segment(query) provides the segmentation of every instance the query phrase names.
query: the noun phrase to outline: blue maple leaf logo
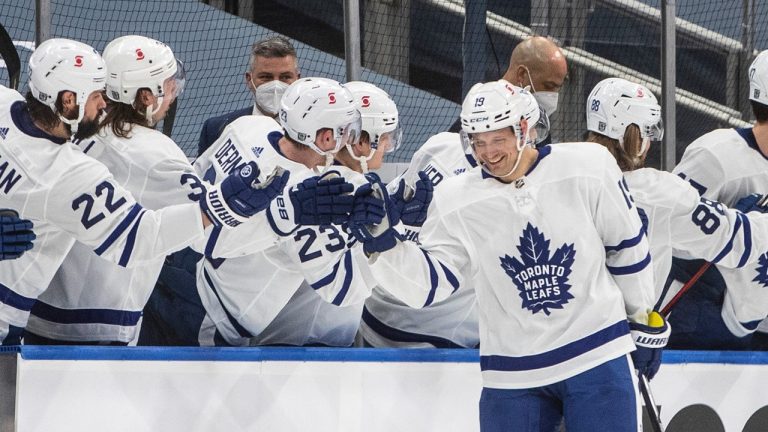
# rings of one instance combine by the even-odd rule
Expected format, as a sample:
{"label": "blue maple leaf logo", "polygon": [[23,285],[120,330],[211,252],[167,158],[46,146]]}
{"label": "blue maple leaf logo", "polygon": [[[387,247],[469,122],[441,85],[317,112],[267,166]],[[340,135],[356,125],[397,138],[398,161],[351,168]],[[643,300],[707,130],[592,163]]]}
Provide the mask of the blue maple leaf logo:
{"label": "blue maple leaf logo", "polygon": [[760,283],[764,287],[768,287],[768,252],[759,257],[757,271],[757,275],[752,281]]}
{"label": "blue maple leaf logo", "polygon": [[574,298],[568,290],[572,287],[568,282],[576,252],[573,244],[564,244],[550,256],[550,241],[535,227],[529,223],[523,231],[517,250],[521,259],[507,255],[500,257],[502,267],[518,289],[519,295],[522,300],[522,307],[529,309],[534,314],[542,310],[547,315],[551,314],[551,309],[562,309],[569,300]]}

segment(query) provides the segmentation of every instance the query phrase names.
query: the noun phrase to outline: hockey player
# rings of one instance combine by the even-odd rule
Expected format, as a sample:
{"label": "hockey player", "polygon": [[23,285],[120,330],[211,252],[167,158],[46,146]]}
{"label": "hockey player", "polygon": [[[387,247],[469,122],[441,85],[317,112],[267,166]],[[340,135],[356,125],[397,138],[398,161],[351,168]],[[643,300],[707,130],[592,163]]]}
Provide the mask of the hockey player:
{"label": "hockey player", "polygon": [[[144,36],[132,35],[117,38],[108,44],[103,55],[109,74],[107,78],[108,113],[101,125],[100,132],[92,138],[77,142],[83,152],[104,164],[119,184],[131,192],[142,207],[157,210],[171,205],[197,202],[205,189],[187,159],[175,142],[151,127],[164,118],[171,103],[183,92],[185,77],[184,65],[176,59],[169,46]],[[164,257],[134,268],[127,269],[93,254],[91,248],[81,243],[75,243],[47,289],[39,298],[32,310],[24,338],[24,344],[56,343],[99,344],[126,344],[134,339],[142,310],[157,279]]]}
{"label": "hockey player", "polygon": [[[361,322],[358,345],[377,347],[398,347],[473,348],[479,344],[478,317],[474,290],[470,285],[443,300],[419,309],[409,307],[380,287],[375,287],[370,297],[366,300]],[[415,173],[423,171],[430,179],[434,187],[438,187],[445,179],[462,174],[477,166],[471,148],[462,146],[459,133],[440,133],[427,140],[414,155],[404,176],[410,184]],[[538,120],[529,139],[534,147],[548,136],[549,123],[547,115],[536,106],[532,106],[538,113]],[[420,227],[403,223],[403,238],[417,242]],[[390,191],[398,182],[398,178],[389,185]],[[525,113],[533,118],[535,113]]]}
{"label": "hockey player", "polygon": [[754,213],[749,217],[739,211],[728,208],[722,204],[699,196],[698,191],[676,175],[643,166],[651,141],[660,141],[663,135],[661,109],[654,96],[646,87],[618,78],[609,78],[598,83],[589,95],[587,102],[587,116],[588,140],[603,145],[613,154],[624,174],[625,185],[631,192],[637,206],[647,218],[647,229],[653,262],[658,309],[662,308],[677,293],[661,291],[671,267],[673,249],[678,253],[686,253],[693,257],[702,258],[729,268],[756,265],[761,252],[768,249],[768,216]]}
{"label": "hockey player", "polygon": [[33,247],[33,242],[36,237],[32,230],[33,226],[32,222],[28,220],[20,219],[17,212],[7,209],[0,209],[0,261],[14,259],[18,258]]}
{"label": "hockey player", "polygon": [[569,144],[532,149],[525,140],[537,118],[524,116],[536,102],[529,93],[502,80],[473,86],[462,106],[462,127],[480,166],[465,174],[445,180],[437,191],[420,235],[421,247],[412,242],[390,241],[393,230],[385,225],[370,226],[352,219],[349,228],[363,243],[373,275],[385,289],[397,288],[412,295],[403,299],[414,308],[430,304],[469,284],[476,289],[480,322],[480,350],[484,387],[480,402],[480,431],[552,431],[563,416],[568,431],[639,431],[639,421],[632,363],[627,354],[636,349],[629,328],[639,337],[653,339],[661,349],[668,328],[653,310],[652,272],[647,241],[640,233],[641,222],[627,191],[621,187],[621,174],[609,152],[596,146],[585,151],[583,145]]}
{"label": "hockey player", "polygon": [[[749,67],[749,98],[756,121],[752,128],[720,129],[707,133],[690,144],[673,172],[691,184],[704,198],[730,206],[736,206],[739,200],[753,193],[764,195],[768,193],[768,84],[768,51],[762,51]],[[670,317],[675,324],[670,344],[679,349],[744,349],[749,347],[753,334],[768,313],[768,292],[764,289],[768,282],[768,255],[763,250],[758,261],[741,269],[728,269],[718,264],[712,265],[679,301]],[[675,260],[669,282],[671,291],[675,291],[685,284],[706,264],[702,261],[689,261]],[[765,335],[758,335],[761,341]]]}
{"label": "hockey player", "polygon": [[[370,293],[372,282],[353,277],[349,290],[360,290],[363,294],[341,306],[330,303],[317,294],[310,283],[304,280],[291,298],[264,330],[257,333],[249,342],[253,345],[295,345],[350,346],[360,325],[363,304],[362,300]],[[385,91],[369,83],[356,81],[342,85],[350,91],[361,114],[361,138],[357,144],[349,143],[340,149],[335,158],[337,163],[358,173],[366,173],[380,168],[385,154],[398,150],[402,137],[396,104]],[[362,270],[345,266],[338,269],[335,276],[340,280]],[[312,260],[332,262],[337,258],[328,254]],[[348,237],[341,227],[336,227],[343,236]],[[285,253],[295,253],[296,249],[284,249]],[[258,313],[258,309],[254,308],[251,313]]]}
{"label": "hockey player", "polygon": [[[167,269],[168,278],[160,277],[165,289],[157,290],[148,308],[157,324],[154,329],[142,330],[142,344],[161,344],[244,345],[267,326],[305,280],[324,298],[335,305],[360,303],[367,293],[354,287],[366,276],[358,267],[365,259],[355,250],[349,248],[347,235],[338,224],[328,224],[318,228],[304,227],[284,231],[285,240],[262,252],[225,260],[203,260],[197,263],[195,283],[180,284],[176,282],[184,272],[177,267]],[[346,144],[354,153],[360,133],[360,116],[350,92],[334,81],[321,78],[304,78],[292,84],[282,99],[280,117],[282,128],[270,119],[258,116],[243,117],[230,124],[216,143],[195,162],[195,167],[207,179],[216,178],[226,171],[227,161],[233,158],[256,161],[262,167],[280,166],[290,170],[298,177],[302,171],[309,176],[315,169],[330,165],[335,154]],[[184,322],[168,314],[168,302],[189,304]],[[332,170],[341,172],[353,182],[366,183],[363,179],[355,180],[343,166],[333,166]]]}
{"label": "hockey player", "polygon": [[91,46],[65,39],[50,39],[39,46],[30,57],[30,90],[25,100],[15,91],[0,88],[0,122],[7,131],[0,143],[0,159],[4,168],[0,177],[0,191],[4,202],[35,223],[38,238],[32,250],[18,259],[0,262],[0,337],[4,343],[16,343],[36,299],[48,284],[75,240],[92,247],[97,254],[126,267],[141,265],[203,239],[205,226],[237,219],[244,220],[266,207],[280,191],[279,183],[274,183],[275,188],[252,186],[256,165],[227,177],[220,186],[210,188],[200,202],[170,206],[158,211],[144,209],[110,174],[104,166],[75,147],[67,138],[84,139],[98,131],[98,117],[105,104],[103,94],[107,72],[102,57]]}

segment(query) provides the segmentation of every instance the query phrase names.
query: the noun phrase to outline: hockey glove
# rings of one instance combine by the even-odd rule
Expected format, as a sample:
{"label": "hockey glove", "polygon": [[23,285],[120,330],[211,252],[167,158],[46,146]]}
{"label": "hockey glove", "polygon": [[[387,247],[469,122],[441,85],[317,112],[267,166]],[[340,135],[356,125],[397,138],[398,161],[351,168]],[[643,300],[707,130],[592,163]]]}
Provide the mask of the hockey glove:
{"label": "hockey glove", "polygon": [[392,202],[384,186],[377,175],[369,172],[366,176],[370,183],[360,187],[355,193],[355,205],[354,210],[349,220],[349,228],[354,237],[363,244],[364,251],[368,256],[394,248],[401,237],[394,227],[399,223],[399,209]]}
{"label": "hockey glove", "polygon": [[768,195],[763,196],[759,194],[751,194],[740,199],[736,204],[734,208],[744,213],[747,213],[753,211],[757,211],[761,213],[765,213],[768,209]]}
{"label": "hockey glove", "polygon": [[289,177],[289,172],[278,167],[263,183],[258,180],[260,170],[255,162],[250,162],[239,167],[220,183],[207,190],[200,202],[201,207],[211,221],[217,226],[226,225],[232,227],[239,225],[255,214],[269,207],[271,201],[281,193]]}
{"label": "hockey glove", "polygon": [[329,171],[321,176],[307,179],[290,190],[289,194],[291,203],[294,209],[295,220],[298,225],[315,225],[340,224],[346,221],[353,207],[354,199],[351,193],[354,189],[353,185],[349,183],[335,171]]}
{"label": "hockey glove", "polygon": [[394,194],[390,195],[392,202],[392,206],[396,208],[396,212],[400,214],[400,221],[407,226],[416,227],[421,227],[425,221],[427,216],[427,211],[431,202],[434,188],[432,183],[428,176],[425,172],[421,171],[418,173],[419,179],[415,185],[415,191],[407,186],[404,179],[400,180],[398,188]]}
{"label": "hockey glove", "polygon": [[25,252],[33,248],[33,240],[37,237],[32,230],[33,226],[32,222],[28,220],[20,219],[15,211],[7,209],[0,209],[0,260],[7,260],[19,258]]}
{"label": "hockey glove", "polygon": [[667,344],[670,334],[670,326],[658,312],[653,311],[649,316],[647,325],[630,322],[630,332],[636,346],[636,350],[630,353],[636,370],[650,380],[653,378],[660,368],[662,351]]}

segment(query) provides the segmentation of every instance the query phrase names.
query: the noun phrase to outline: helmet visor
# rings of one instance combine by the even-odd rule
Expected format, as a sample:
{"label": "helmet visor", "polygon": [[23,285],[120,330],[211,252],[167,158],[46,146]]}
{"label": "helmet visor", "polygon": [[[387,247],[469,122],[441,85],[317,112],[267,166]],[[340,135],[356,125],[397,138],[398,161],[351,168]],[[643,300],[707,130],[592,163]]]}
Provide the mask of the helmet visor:
{"label": "helmet visor", "polygon": [[174,96],[179,97],[183,92],[185,87],[186,81],[186,72],[183,61],[176,59],[177,69],[176,73],[171,78],[175,80],[175,92]]}
{"label": "helmet visor", "polygon": [[400,146],[402,142],[402,138],[403,134],[401,129],[398,127],[391,131],[383,132],[378,139],[376,143],[372,143],[372,148],[377,149],[382,145],[386,145],[385,153],[391,153],[397,150]]}
{"label": "helmet visor", "polygon": [[534,147],[544,141],[549,137],[550,129],[550,124],[548,116],[543,109],[539,108],[539,118],[537,122],[529,129],[529,143]]}
{"label": "helmet visor", "polygon": [[354,145],[358,143],[361,135],[362,123],[361,117],[359,112],[355,110],[355,117],[347,124],[339,128],[341,133],[338,135],[336,150],[337,152],[342,146],[349,145]]}

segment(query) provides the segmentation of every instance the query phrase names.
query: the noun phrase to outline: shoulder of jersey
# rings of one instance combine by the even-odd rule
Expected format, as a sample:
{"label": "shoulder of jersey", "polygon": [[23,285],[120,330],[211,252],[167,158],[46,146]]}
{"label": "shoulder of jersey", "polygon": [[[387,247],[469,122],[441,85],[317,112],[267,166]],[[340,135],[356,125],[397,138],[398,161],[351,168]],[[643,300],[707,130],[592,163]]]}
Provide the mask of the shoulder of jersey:
{"label": "shoulder of jersey", "polygon": [[744,146],[745,144],[743,139],[733,128],[727,128],[725,129],[717,129],[703,135],[692,142],[686,149],[705,148],[713,152],[731,149],[733,148],[729,144],[735,144],[739,146]]}
{"label": "shoulder of jersey", "polygon": [[230,130],[234,129],[241,135],[268,133],[272,131],[276,131],[282,133],[282,128],[279,123],[270,117],[261,115],[247,115],[238,118],[225,127],[222,136]]}
{"label": "shoulder of jersey", "polygon": [[170,158],[184,160],[188,160],[186,156],[179,146],[169,137],[157,130],[141,126],[133,126],[130,138],[120,138],[115,136],[109,130],[105,133],[99,133],[96,137],[101,140],[105,145],[114,146],[120,151],[131,155],[131,159],[136,162],[145,161],[142,166],[149,166]]}
{"label": "shoulder of jersey", "polygon": [[534,170],[549,171],[556,173],[548,177],[553,180],[576,176],[585,177],[600,176],[600,172],[607,166],[616,165],[615,160],[605,147],[599,144],[584,142],[574,142],[570,143],[561,143],[548,145],[550,154],[543,157]]}
{"label": "shoulder of jersey", "polygon": [[17,91],[13,89],[0,85],[0,104],[9,104],[13,102],[18,101],[24,100],[24,97]]}
{"label": "shoulder of jersey", "polygon": [[624,173],[631,194],[638,202],[639,206],[643,203],[672,208],[682,202],[691,200],[698,201],[698,193],[685,181],[675,174],[650,168],[644,168]]}
{"label": "shoulder of jersey", "polygon": [[452,149],[456,147],[461,150],[461,141],[459,133],[443,132],[432,136],[417,150],[420,151],[424,151],[430,153],[437,153],[447,148]]}

